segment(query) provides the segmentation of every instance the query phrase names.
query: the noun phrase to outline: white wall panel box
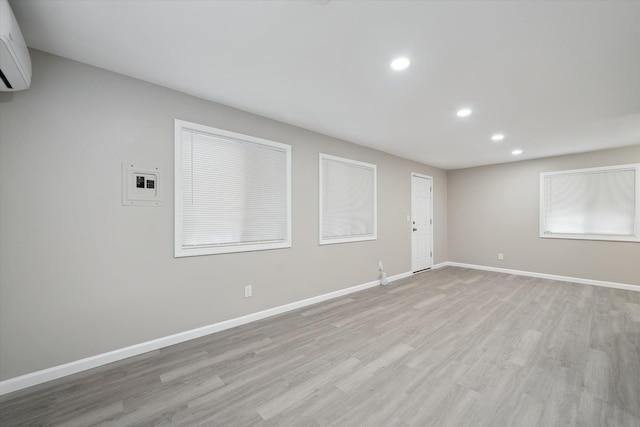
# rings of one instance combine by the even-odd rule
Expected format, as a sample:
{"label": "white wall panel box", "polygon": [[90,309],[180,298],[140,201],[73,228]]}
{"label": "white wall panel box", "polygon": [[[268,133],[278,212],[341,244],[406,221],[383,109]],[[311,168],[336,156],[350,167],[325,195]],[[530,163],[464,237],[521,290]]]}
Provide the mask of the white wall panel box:
{"label": "white wall panel box", "polygon": [[135,163],[127,162],[129,163],[122,163],[122,183],[123,187],[122,196],[122,202],[124,206],[163,206],[161,194],[162,187],[161,172],[159,167],[143,167]]}

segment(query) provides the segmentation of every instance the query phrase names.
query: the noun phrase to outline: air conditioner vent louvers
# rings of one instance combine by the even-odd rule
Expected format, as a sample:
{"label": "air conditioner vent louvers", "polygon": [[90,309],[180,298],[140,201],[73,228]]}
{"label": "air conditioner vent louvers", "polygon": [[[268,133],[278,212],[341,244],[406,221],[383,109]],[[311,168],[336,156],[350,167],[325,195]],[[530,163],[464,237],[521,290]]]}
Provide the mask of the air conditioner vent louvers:
{"label": "air conditioner vent louvers", "polygon": [[7,89],[13,89],[13,88],[7,79],[5,75],[1,69],[0,70],[0,78],[4,84]]}
{"label": "air conditioner vent louvers", "polygon": [[28,49],[14,15],[7,0],[0,0],[0,80],[2,80],[2,84],[0,84],[0,91],[16,91],[29,88],[31,81],[31,62]]}

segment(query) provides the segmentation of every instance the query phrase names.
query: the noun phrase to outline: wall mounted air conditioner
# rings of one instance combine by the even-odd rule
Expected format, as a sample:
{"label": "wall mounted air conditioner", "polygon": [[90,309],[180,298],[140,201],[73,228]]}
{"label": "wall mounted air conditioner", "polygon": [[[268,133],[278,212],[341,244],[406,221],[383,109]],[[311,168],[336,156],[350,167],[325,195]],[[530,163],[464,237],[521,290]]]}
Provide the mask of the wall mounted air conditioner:
{"label": "wall mounted air conditioner", "polygon": [[14,15],[7,0],[0,0],[0,91],[16,91],[30,88],[32,68],[28,49]]}

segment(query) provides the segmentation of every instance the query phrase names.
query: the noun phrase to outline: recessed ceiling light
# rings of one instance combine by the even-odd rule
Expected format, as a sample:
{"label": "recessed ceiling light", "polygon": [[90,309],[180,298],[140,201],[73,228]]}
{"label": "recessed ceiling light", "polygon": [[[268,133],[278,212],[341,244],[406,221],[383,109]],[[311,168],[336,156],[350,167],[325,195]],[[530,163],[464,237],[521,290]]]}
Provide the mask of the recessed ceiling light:
{"label": "recessed ceiling light", "polygon": [[491,138],[492,141],[500,141],[504,139],[505,137],[505,135],[500,133],[497,133],[491,136]]}
{"label": "recessed ceiling light", "polygon": [[517,149],[512,151],[512,155],[519,155],[523,153],[523,150],[519,149]]}
{"label": "recessed ceiling light", "polygon": [[393,60],[390,65],[392,69],[399,71],[408,68],[410,64],[410,60],[408,58],[404,57],[400,57]]}
{"label": "recessed ceiling light", "polygon": [[467,117],[471,115],[472,111],[472,110],[468,108],[464,108],[459,110],[458,110],[456,114],[459,117]]}

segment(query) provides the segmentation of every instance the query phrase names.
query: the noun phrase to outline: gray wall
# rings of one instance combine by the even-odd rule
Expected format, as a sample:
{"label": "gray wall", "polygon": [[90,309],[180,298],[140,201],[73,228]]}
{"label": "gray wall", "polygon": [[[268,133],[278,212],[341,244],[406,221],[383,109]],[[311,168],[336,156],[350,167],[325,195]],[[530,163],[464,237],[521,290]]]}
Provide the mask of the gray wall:
{"label": "gray wall", "polygon": [[[382,260],[389,276],[410,271],[410,229],[405,217],[410,213],[410,172],[434,176],[434,252],[436,264],[447,260],[447,172],[349,143],[37,51],[32,51],[34,85],[27,91],[0,95],[0,379],[5,379],[273,307],[376,280],[378,261]],[[173,124],[177,118],[291,144],[293,159],[293,245],[291,249],[173,259]],[[318,152],[351,158],[378,165],[378,241],[318,246]],[[165,206],[160,208],[121,206],[121,164],[124,160],[163,167]],[[254,296],[245,300],[242,287],[252,284]]]}
{"label": "gray wall", "polygon": [[[640,162],[640,145],[630,147],[505,164],[448,171],[449,261],[559,275],[580,278],[640,285],[640,243],[581,240],[539,238],[539,173],[544,172],[635,163]],[[504,261],[499,261],[497,255],[504,252]]]}

